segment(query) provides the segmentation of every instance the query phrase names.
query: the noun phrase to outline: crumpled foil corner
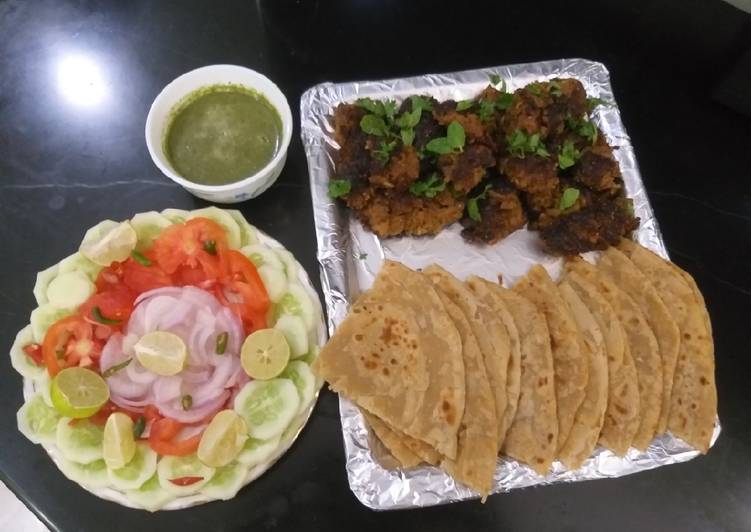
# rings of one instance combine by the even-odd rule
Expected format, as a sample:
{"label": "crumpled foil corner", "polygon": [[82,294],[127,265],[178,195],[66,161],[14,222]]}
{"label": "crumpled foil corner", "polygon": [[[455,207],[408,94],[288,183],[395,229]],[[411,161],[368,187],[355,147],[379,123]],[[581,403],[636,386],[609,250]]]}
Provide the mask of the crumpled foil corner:
{"label": "crumpled foil corner", "polygon": [[[496,281],[501,274],[505,285],[510,285],[536,263],[543,264],[555,279],[560,272],[562,260],[543,253],[536,234],[525,229],[517,231],[494,246],[480,246],[464,242],[459,224],[453,224],[434,237],[402,237],[382,240],[362,226],[340,203],[328,197],[328,181],[335,171],[332,155],[339,147],[333,136],[332,114],[337,105],[364,97],[401,100],[413,94],[431,95],[439,100],[473,98],[488,84],[490,75],[498,74],[512,91],[534,81],[543,81],[558,77],[576,78],[583,84],[589,96],[601,98],[609,104],[596,107],[593,117],[612,147],[619,163],[628,196],[633,199],[635,212],[642,222],[634,235],[638,242],[666,258],[668,254],[641,178],[632,147],[615,102],[607,68],[601,63],[583,59],[556,60],[388,80],[316,85],[304,93],[301,99],[301,135],[308,162],[320,268],[330,335],[346,316],[350,306],[361,292],[370,286],[385,258],[399,261],[414,269],[437,263],[462,279],[472,274]],[[424,466],[402,471],[385,448],[369,431],[358,408],[340,395],[340,410],[349,484],[356,497],[367,507],[378,510],[433,506],[478,497],[477,493],[459,483],[437,467]],[[644,453],[631,448],[624,458],[599,447],[577,471],[569,471],[558,461],[544,478],[522,463],[503,457],[497,461],[492,494],[530,486],[621,476],[670,464],[686,462],[700,453],[678,438],[666,434],[656,438]],[[716,441],[721,429],[717,420],[712,442]]]}

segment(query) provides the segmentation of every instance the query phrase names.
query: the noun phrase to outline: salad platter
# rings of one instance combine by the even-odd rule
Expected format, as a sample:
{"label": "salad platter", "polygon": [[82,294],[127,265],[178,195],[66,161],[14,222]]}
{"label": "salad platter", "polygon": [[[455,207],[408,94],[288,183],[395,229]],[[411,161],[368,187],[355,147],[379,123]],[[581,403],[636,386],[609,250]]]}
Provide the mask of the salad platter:
{"label": "salad platter", "polygon": [[193,211],[176,210],[140,213],[125,222],[103,221],[87,232],[77,252],[38,274],[34,292],[38,305],[11,347],[11,364],[24,378],[24,404],[17,414],[19,430],[30,440],[42,446],[64,475],[97,496],[128,506],[152,511],[178,509],[219,499],[228,499],[268,469],[291,446],[311,414],[322,382],[309,369],[326,337],[319,300],[304,269],[283,246],[248,223],[239,212],[211,207]]}

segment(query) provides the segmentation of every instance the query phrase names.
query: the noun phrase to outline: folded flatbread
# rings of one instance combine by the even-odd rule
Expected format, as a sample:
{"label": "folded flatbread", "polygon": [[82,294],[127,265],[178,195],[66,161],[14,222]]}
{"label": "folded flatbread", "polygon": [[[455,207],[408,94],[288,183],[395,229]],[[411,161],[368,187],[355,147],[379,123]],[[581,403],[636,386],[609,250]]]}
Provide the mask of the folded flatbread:
{"label": "folded flatbread", "polygon": [[636,369],[628,345],[625,332],[613,308],[601,294],[594,285],[575,272],[568,271],[563,278],[576,292],[597,322],[603,335],[608,367],[608,404],[602,428],[599,437],[599,444],[620,456],[625,455],[639,427],[639,393]]}
{"label": "folded flatbread", "polygon": [[444,306],[453,320],[461,337],[466,383],[466,402],[458,436],[458,447],[455,459],[445,458],[440,466],[454,478],[479,493],[484,501],[491,490],[497,459],[497,423],[494,398],[486,374],[481,352],[475,336],[466,318],[459,308],[443,293],[439,289],[439,294]]}
{"label": "folded flatbread", "polygon": [[625,240],[618,246],[648,278],[665,304],[679,328],[681,339],[674,379],[668,421],[668,430],[704,453],[708,451],[717,415],[717,395],[714,370],[714,347],[709,316],[702,296],[692,277],[678,267],[632,241]]}
{"label": "folded flatbread", "polygon": [[371,428],[376,436],[403,468],[410,468],[415,466],[422,462],[421,458],[410,450],[408,446],[404,443],[404,436],[401,437],[389,428],[382,420],[362,409],[362,413],[367,423]]}
{"label": "folded flatbread", "polygon": [[521,357],[519,333],[512,317],[498,290],[498,285],[478,277],[472,276],[465,282],[479,300],[483,301],[499,318],[504,326],[509,343],[509,356],[506,374],[506,407],[505,411],[498,421],[499,429],[499,443],[502,449],[504,439],[515,416],[519,400],[521,372]]}
{"label": "folded flatbread", "polygon": [[584,399],[589,370],[588,361],[580,345],[581,340],[577,326],[571,311],[561,297],[555,284],[542,266],[536,265],[529,270],[526,276],[520,279],[513,288],[515,292],[525,297],[535,305],[545,318],[549,329],[555,376],[555,389],[558,423],[558,450],[563,446],[573,425],[575,415]]}
{"label": "folded flatbread", "polygon": [[580,332],[582,350],[588,361],[588,380],[583,401],[575,415],[573,426],[565,443],[560,449],[559,458],[570,470],[578,469],[592,453],[596,446],[603,424],[608,401],[608,369],[604,338],[599,325],[591,313],[568,281],[564,280],[559,286],[559,293],[570,309]]}
{"label": "folded flatbread", "polygon": [[[484,363],[488,381],[495,400],[495,411],[497,420],[502,420],[507,407],[507,395],[506,388],[507,372],[510,354],[510,343],[506,328],[501,320],[493,310],[484,302],[475,296],[467,286],[438,265],[431,265],[423,271],[440,290],[444,294],[460,309],[469,323],[479,346]],[[497,439],[498,443],[496,453],[500,451],[507,427],[501,423],[497,423],[498,429]]]}
{"label": "folded flatbread", "polygon": [[635,364],[637,374],[639,391],[639,427],[632,442],[633,446],[642,451],[646,449],[656,434],[662,400],[662,362],[657,341],[641,310],[634,300],[605,276],[593,265],[580,258],[576,258],[566,262],[566,270],[577,273],[593,284],[613,308],[626,334],[627,343]]}
{"label": "folded flatbread", "polygon": [[674,374],[680,345],[680,334],[677,325],[670,312],[652,284],[651,278],[644,275],[624,253],[615,248],[610,248],[602,254],[597,267],[618,286],[629,294],[641,309],[649,325],[656,337],[662,362],[663,384],[662,404],[657,429],[658,434],[665,432],[670,408]]}
{"label": "folded flatbread", "polygon": [[330,383],[331,389],[344,395],[398,431],[424,442],[446,457],[457,458],[457,434],[464,411],[465,397],[465,380],[461,338],[452,318],[448,315],[432,284],[426,277],[396,262],[386,261],[375,280],[373,287],[361,295],[346,318],[320,353],[314,367],[319,375]]}
{"label": "folded flatbread", "polygon": [[504,302],[512,316],[519,335],[520,343],[520,392],[516,414],[504,440],[503,453],[529,465],[534,470],[543,476],[547,473],[555,457],[558,438],[558,423],[556,413],[553,360],[547,323],[544,317],[531,302],[513,291],[504,288],[499,285],[485,281],[489,286],[493,286]]}

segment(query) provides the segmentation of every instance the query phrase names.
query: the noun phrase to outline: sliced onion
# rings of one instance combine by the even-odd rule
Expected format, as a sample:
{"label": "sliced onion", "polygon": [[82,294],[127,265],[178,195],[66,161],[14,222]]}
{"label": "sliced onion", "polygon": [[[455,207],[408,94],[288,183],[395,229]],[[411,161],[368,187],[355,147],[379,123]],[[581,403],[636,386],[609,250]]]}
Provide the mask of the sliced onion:
{"label": "sliced onion", "polygon": [[225,390],[221,395],[212,400],[200,405],[194,405],[190,408],[186,410],[182,408],[181,400],[175,400],[158,406],[161,413],[166,416],[177,420],[183,423],[194,423],[203,420],[220,409],[226,402],[230,396],[230,392]]}
{"label": "sliced onion", "polygon": [[153,388],[153,394],[156,404],[161,404],[181,397],[183,380],[180,376],[171,376],[158,379]]}

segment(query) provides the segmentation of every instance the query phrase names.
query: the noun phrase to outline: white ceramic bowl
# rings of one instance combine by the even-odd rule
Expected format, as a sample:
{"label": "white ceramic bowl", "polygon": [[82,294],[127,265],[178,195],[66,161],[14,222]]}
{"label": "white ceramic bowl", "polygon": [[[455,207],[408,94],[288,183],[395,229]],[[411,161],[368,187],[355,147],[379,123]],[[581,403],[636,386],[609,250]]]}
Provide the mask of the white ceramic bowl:
{"label": "white ceramic bowl", "polygon": [[[265,76],[248,68],[231,65],[211,65],[191,71],[180,76],[167,85],[154,100],[148,114],[145,129],[146,144],[152,159],[158,168],[168,177],[196,196],[216,203],[236,203],[258,196],[273,184],[278,177],[285,163],[292,132],[292,114],[286,98],[277,86]],[[279,149],[274,158],[263,168],[254,174],[234,183],[213,186],[194,183],[180,176],[171,165],[164,153],[163,146],[165,132],[172,108],[193,91],[207,86],[230,83],[240,85],[261,93],[278,110],[282,123],[282,137]]]}

